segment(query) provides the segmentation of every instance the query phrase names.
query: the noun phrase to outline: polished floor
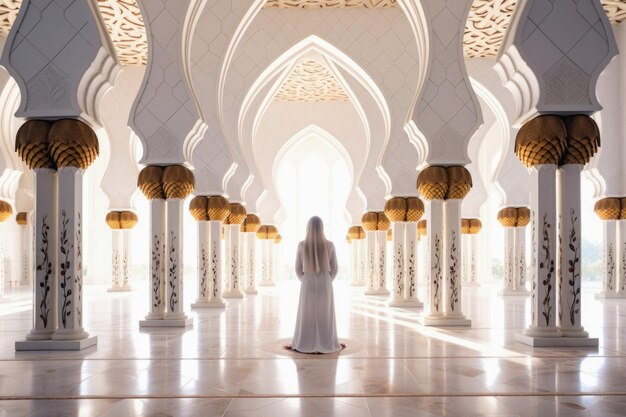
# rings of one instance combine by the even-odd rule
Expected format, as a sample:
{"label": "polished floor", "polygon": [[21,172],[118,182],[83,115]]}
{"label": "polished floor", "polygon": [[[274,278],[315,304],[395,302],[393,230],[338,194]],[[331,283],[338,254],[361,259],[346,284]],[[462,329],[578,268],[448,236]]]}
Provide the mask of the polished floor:
{"label": "polished floor", "polygon": [[[7,291],[12,301],[0,303],[0,417],[37,416],[160,416],[221,416],[230,417],[347,416],[351,417],[420,416],[626,416],[626,300],[595,301],[592,288],[583,288],[583,324],[592,336],[600,338],[600,348],[532,348],[515,342],[514,335],[526,326],[529,305],[526,297],[498,297],[496,285],[463,288],[464,311],[472,320],[472,328],[425,328],[416,323],[421,309],[387,308],[383,297],[363,297],[361,288],[352,288],[342,281],[335,282],[335,299],[340,340],[349,345],[343,353],[331,355],[301,355],[280,349],[289,338],[294,324],[298,290],[296,282],[286,282],[274,288],[261,288],[258,295],[231,301],[225,310],[188,310],[195,321],[191,329],[139,329],[138,322],[146,313],[147,283],[137,283],[132,293],[107,293],[104,286],[87,286],[86,303],[86,330],[100,338],[97,347],[78,352],[14,352],[14,341],[22,339],[31,327],[31,305],[27,290]],[[190,279],[185,292],[187,304],[194,298],[194,282]]]}

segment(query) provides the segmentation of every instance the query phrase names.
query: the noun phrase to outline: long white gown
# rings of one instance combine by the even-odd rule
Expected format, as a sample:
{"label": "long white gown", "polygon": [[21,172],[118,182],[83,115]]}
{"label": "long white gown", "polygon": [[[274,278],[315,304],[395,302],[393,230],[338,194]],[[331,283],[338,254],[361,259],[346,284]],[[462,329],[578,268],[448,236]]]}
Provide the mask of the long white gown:
{"label": "long white gown", "polygon": [[337,260],[333,242],[328,242],[328,249],[330,268],[330,272],[313,273],[309,272],[303,272],[303,246],[302,241],[298,247],[296,261],[296,274],[301,283],[299,304],[292,346],[294,350],[305,353],[330,353],[340,351],[342,348],[338,340],[336,326],[333,290],[332,284],[337,274]]}

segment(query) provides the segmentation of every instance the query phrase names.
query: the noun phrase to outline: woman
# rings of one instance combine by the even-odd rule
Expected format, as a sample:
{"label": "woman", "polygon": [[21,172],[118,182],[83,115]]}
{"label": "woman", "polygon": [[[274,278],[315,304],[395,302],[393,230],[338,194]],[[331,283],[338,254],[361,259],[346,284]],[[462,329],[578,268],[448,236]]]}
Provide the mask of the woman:
{"label": "woman", "polygon": [[345,345],[339,343],[337,336],[334,307],[334,300],[332,283],[337,274],[337,263],[334,245],[325,238],[322,220],[318,217],[312,217],[308,222],[306,239],[298,244],[296,263],[296,274],[301,283],[299,305],[292,345],[285,347],[304,353],[328,353],[340,351]]}

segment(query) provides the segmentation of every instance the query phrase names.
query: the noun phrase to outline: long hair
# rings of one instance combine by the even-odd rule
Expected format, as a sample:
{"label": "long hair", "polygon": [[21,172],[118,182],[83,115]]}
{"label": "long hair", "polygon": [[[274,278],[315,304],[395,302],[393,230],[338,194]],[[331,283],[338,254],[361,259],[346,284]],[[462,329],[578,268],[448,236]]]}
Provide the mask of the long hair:
{"label": "long hair", "polygon": [[328,250],[328,242],[324,234],[322,219],[314,215],[309,221],[307,225],[307,231],[305,240],[303,242],[303,271],[315,273],[330,271],[330,266]]}

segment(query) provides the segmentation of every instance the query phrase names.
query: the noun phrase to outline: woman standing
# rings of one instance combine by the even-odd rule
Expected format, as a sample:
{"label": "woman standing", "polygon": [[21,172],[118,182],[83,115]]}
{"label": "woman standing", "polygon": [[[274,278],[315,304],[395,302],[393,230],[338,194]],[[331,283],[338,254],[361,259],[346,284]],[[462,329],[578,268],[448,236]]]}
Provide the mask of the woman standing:
{"label": "woman standing", "polygon": [[339,343],[337,335],[332,284],[337,274],[337,263],[334,244],[325,238],[322,220],[318,217],[312,217],[308,222],[306,239],[298,244],[296,263],[296,274],[301,283],[299,305],[292,345],[287,347],[302,353],[328,353],[340,351],[345,346]]}

